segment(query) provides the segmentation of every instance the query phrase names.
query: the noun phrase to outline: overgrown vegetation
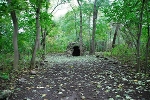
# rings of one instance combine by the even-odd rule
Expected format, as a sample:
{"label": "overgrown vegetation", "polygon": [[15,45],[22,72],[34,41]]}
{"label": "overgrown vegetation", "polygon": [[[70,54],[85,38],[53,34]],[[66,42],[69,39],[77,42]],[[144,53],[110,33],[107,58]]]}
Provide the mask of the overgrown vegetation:
{"label": "overgrown vegetation", "polygon": [[114,48],[111,50],[111,56],[117,57],[117,59],[118,59],[124,64],[129,64],[133,66],[135,66],[136,62],[136,58],[135,51],[133,48],[129,48],[126,44],[122,44],[118,45]]}

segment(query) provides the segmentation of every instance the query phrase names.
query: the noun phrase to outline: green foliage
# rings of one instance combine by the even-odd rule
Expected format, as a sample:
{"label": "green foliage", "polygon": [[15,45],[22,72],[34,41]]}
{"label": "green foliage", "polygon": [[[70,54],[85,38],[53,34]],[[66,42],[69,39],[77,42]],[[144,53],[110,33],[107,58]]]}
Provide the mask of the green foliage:
{"label": "green foliage", "polygon": [[54,22],[52,20],[52,15],[47,13],[48,12],[41,12],[40,17],[40,21],[42,28],[46,28],[48,32],[49,31],[50,31],[53,26],[54,26]]}
{"label": "green foliage", "polygon": [[[131,56],[132,58],[134,57],[137,58],[137,63],[136,61],[138,68],[139,72],[140,70],[140,66],[141,68],[144,66],[149,66],[143,63],[147,62],[149,61],[145,61],[147,55],[148,59],[150,56],[144,53],[146,53],[146,47],[147,41],[149,37],[148,36],[149,32],[147,31],[147,27],[149,27],[149,16],[148,7],[150,6],[150,2],[149,4],[148,0],[143,0],[139,1],[135,0],[115,0],[110,6],[104,9],[103,10],[109,22],[120,23],[118,24],[122,25],[121,29],[123,33],[122,32],[123,39],[124,37],[125,43],[127,43],[132,49],[136,49],[133,51],[138,55],[135,57],[135,54],[131,54],[133,56]],[[126,56],[130,56],[131,55],[127,52],[127,55],[123,55],[124,57]],[[133,60],[133,65],[135,60],[135,59],[131,59]],[[150,69],[145,67],[145,70]],[[125,52],[122,52],[122,54],[126,54]],[[140,41],[140,43],[138,42],[136,41]],[[128,50],[132,50],[130,49],[128,48]],[[141,26],[141,27],[138,26],[142,25]],[[142,32],[140,31],[141,29],[142,31]],[[138,49],[139,47],[140,49],[140,50]],[[115,51],[114,49],[113,53]],[[115,55],[117,56],[116,53]],[[130,59],[129,57],[128,59]],[[127,59],[123,59],[125,60]]]}
{"label": "green foliage", "polygon": [[0,16],[5,15],[7,11],[6,7],[7,8],[6,2],[2,2],[2,4],[0,1],[0,10],[1,8],[0,12]]}
{"label": "green foliage", "polygon": [[[32,50],[33,47],[36,34],[35,35],[36,29],[35,23],[36,21],[35,14],[36,12],[35,7],[39,6],[39,4],[41,4],[43,8],[41,13],[40,16],[41,20],[40,18],[41,25],[43,28],[47,28],[47,31],[51,31],[50,30],[53,24],[54,27],[54,22],[52,22],[52,16],[45,12],[47,8],[48,10],[49,2],[45,1],[41,2],[35,2],[38,0],[31,0],[27,1],[19,0],[21,1],[11,0],[11,1],[10,5],[8,5],[6,1],[4,2],[0,2],[0,8],[2,8],[0,12],[0,52],[2,58],[0,61],[0,67],[3,71],[4,72],[11,72],[13,63],[13,51],[14,53],[12,42],[13,27],[11,23],[11,16],[9,15],[10,11],[15,10],[17,15],[19,29],[18,40],[19,53],[21,57],[19,63],[20,68],[23,68],[28,67],[30,62]],[[5,55],[9,55],[9,57],[7,56]],[[38,55],[40,54],[38,53],[37,53]],[[45,11],[44,9],[45,6]]]}
{"label": "green foliage", "polygon": [[0,45],[1,49],[0,47],[2,53],[11,52],[12,52],[13,48],[12,43],[12,32],[13,34],[11,23],[10,25],[11,21],[11,18],[7,15],[3,15],[1,16],[0,17]]}
{"label": "green foliage", "polygon": [[109,27],[107,23],[105,18],[103,17],[102,17],[98,20],[97,24],[96,37],[97,41],[98,39],[101,40],[106,40],[108,36],[107,33],[108,31],[109,33]]}
{"label": "green foliage", "polygon": [[91,15],[93,12],[93,4],[85,2],[83,5],[82,10],[83,8],[83,13],[87,15],[91,16]]}
{"label": "green foliage", "polygon": [[106,57],[110,57],[111,56],[111,52],[109,52],[105,51],[104,53],[103,51],[103,56]]}
{"label": "green foliage", "polygon": [[1,73],[0,71],[0,78],[5,80],[9,80],[9,74],[7,73]]}
{"label": "green foliage", "polygon": [[54,53],[59,52],[64,52],[65,51],[68,44],[68,43],[76,40],[76,38],[75,34],[71,34],[67,35],[62,32],[61,34],[58,30],[58,34],[57,32],[56,30],[56,33],[51,33],[56,35],[48,35],[52,37],[47,37],[49,38],[47,42],[47,50],[45,51],[50,52],[56,52]]}
{"label": "green foliage", "polygon": [[136,51],[132,48],[130,48],[125,44],[120,44],[122,45],[117,45],[116,47],[112,49],[111,54],[113,56],[117,57],[122,63],[135,64],[136,57],[134,52]]}
{"label": "green foliage", "polygon": [[12,69],[13,59],[12,53],[2,54],[1,52],[0,59],[0,70],[3,74],[3,72],[8,73],[10,73]]}
{"label": "green foliage", "polygon": [[[74,6],[71,12],[70,10],[66,15],[56,22],[52,21],[52,14],[49,14],[48,11],[50,4],[47,0],[27,0],[29,1],[23,0],[10,0],[12,1],[10,5],[7,4],[7,1],[3,0],[0,4],[0,49],[1,53],[0,58],[1,58],[0,62],[0,66],[4,71],[8,72],[12,69],[13,53],[12,36],[13,32],[13,28],[11,20],[10,11],[14,10],[16,11],[19,27],[18,42],[19,48],[19,52],[21,56],[20,65],[23,68],[28,66],[31,58],[32,50],[34,45],[36,33],[36,20],[35,16],[37,7],[41,8],[40,15],[40,19],[41,35],[42,37],[43,32],[46,32],[46,53],[53,52],[64,52],[69,42],[73,42],[78,40],[79,36],[80,23],[79,8]],[[120,23],[120,35],[118,38],[122,38],[120,36],[125,38],[120,40],[125,42],[128,46],[123,44],[119,45],[112,49],[112,56],[116,56],[119,59],[124,63],[132,62],[135,63],[135,53],[134,55],[136,45],[136,41],[138,32],[139,16],[142,2],[138,2],[135,0],[129,1],[131,0],[116,0],[111,4],[109,4],[108,0],[97,0],[98,5],[100,9],[98,9],[99,11],[96,28],[96,50],[101,51],[105,50],[106,42],[110,42],[112,39],[112,35],[114,35],[110,33],[110,24],[107,22],[116,23]],[[93,15],[92,17],[93,9],[93,1],[80,0],[82,3],[83,22],[82,23],[83,41],[89,51],[92,29],[92,23]],[[146,6],[148,8],[150,3],[144,5],[143,26],[141,38],[141,57],[144,62],[145,56],[145,51],[148,34],[147,23],[150,22],[148,14],[150,13],[146,10]],[[41,57],[45,52],[41,50],[37,52],[37,57]],[[110,55],[110,52],[105,52],[105,55]],[[71,1],[69,0],[64,0],[63,3]],[[131,48],[128,47],[130,43],[132,44]],[[110,41],[107,38],[110,37]],[[41,41],[43,39],[40,37]]]}

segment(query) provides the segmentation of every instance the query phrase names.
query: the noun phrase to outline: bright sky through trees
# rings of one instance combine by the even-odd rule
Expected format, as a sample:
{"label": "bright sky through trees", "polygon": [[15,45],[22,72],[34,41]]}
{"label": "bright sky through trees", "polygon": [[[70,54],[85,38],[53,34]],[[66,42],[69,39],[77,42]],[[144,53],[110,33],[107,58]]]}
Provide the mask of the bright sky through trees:
{"label": "bright sky through trees", "polygon": [[[74,6],[78,6],[77,1],[78,0],[72,0],[71,3],[67,3],[59,5],[52,14],[53,14],[55,20],[56,20],[63,16],[70,10],[71,10],[70,4]],[[58,1],[56,0],[57,1],[53,1],[52,4],[53,5],[51,9],[50,8],[50,12],[54,9]],[[111,4],[114,0],[109,0]],[[92,1],[93,0],[91,0],[91,1]]]}
{"label": "bright sky through trees", "polygon": [[[61,17],[65,15],[69,10],[71,10],[70,4],[74,6],[78,6],[77,1],[76,0],[72,0],[71,3],[67,3],[59,5],[52,14],[53,14],[55,20],[56,20]],[[53,1],[52,4],[53,5],[51,9],[50,8],[50,12],[56,7],[57,1]]]}

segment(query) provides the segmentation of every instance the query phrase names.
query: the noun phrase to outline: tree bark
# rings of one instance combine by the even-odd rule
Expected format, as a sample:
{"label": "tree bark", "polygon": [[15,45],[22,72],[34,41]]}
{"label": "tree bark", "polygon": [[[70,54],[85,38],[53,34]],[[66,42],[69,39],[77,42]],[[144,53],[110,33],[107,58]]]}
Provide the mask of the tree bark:
{"label": "tree bark", "polygon": [[2,44],[2,40],[1,42],[2,38],[2,33],[0,33],[0,50],[2,54],[2,47],[3,49]]}
{"label": "tree bark", "polygon": [[47,32],[46,27],[43,31],[41,27],[42,37],[41,43],[42,47],[42,48],[44,51],[44,56],[46,53],[46,40]]}
{"label": "tree bark", "polygon": [[140,44],[142,31],[143,15],[143,12],[144,8],[145,0],[142,0],[142,5],[140,14],[139,23],[139,33],[137,35],[137,49],[136,47],[137,51],[137,58],[136,56],[137,60],[137,67],[136,71],[139,72],[140,72]]}
{"label": "tree bark", "polygon": [[[38,36],[37,39],[38,37],[37,42],[37,50],[40,50],[41,45],[40,36],[40,32],[39,32]],[[39,28],[38,32],[40,30]],[[40,29],[40,24],[39,27]]]}
{"label": "tree bark", "polygon": [[80,55],[83,55],[83,46],[82,33],[82,8],[80,3],[79,0],[76,1],[78,2],[80,9],[80,30],[79,37],[80,49]]}
{"label": "tree bark", "polygon": [[90,28],[91,24],[91,15],[87,16],[90,18],[88,18],[89,28],[89,55],[91,50],[92,52],[91,47],[91,26]]}
{"label": "tree bark", "polygon": [[148,67],[149,69],[148,60],[150,58],[149,54],[150,50],[150,29],[149,16],[150,13],[149,13],[148,9],[149,5],[148,7],[148,2],[147,0],[146,5],[147,19],[147,34],[148,34],[146,46],[145,60],[145,75],[147,72]]}
{"label": "tree bark", "polygon": [[16,70],[20,69],[18,68],[19,58],[18,44],[18,38],[17,40],[18,36],[18,32],[19,34],[18,29],[18,21],[16,16],[16,12],[15,11],[11,11],[11,15],[13,23],[14,29],[13,36],[13,40],[14,54],[14,61],[13,65],[15,70]]}
{"label": "tree bark", "polygon": [[92,43],[91,47],[90,51],[91,49],[90,54],[93,54],[91,55],[95,54],[95,37],[96,27],[96,23],[98,11],[97,0],[95,0],[93,10],[93,24],[92,37]]}
{"label": "tree bark", "polygon": [[147,73],[147,69],[149,66],[148,65],[148,61],[150,49],[149,45],[150,47],[150,27],[149,23],[147,28],[148,32],[148,38],[146,46],[145,61],[146,62],[145,67],[145,75]]}
{"label": "tree bark", "polygon": [[[18,32],[19,34],[18,29],[18,21],[15,10],[11,10],[10,12],[13,23],[13,28],[14,26],[13,33],[13,40],[14,54],[14,60],[13,64],[14,70],[18,70],[19,68],[18,64],[19,62],[19,57],[18,44],[18,38],[17,40],[18,36]],[[8,4],[11,5],[11,0],[7,0]]]}
{"label": "tree bark", "polygon": [[116,43],[116,40],[118,32],[120,25],[118,24],[117,23],[116,27],[113,39],[112,44],[112,48],[114,48]]}
{"label": "tree bark", "polygon": [[[44,54],[42,56],[44,56],[45,59],[46,49],[46,37],[48,33],[48,32],[46,27],[42,27],[44,28],[43,30],[41,26],[42,39],[41,42],[42,48],[44,52]],[[48,13],[48,7],[46,7],[46,13]],[[49,5],[50,0],[47,0],[46,4],[47,2]],[[39,37],[39,39],[40,39],[40,38]],[[42,58],[43,58],[44,57],[42,57]]]}
{"label": "tree bark", "polygon": [[31,66],[29,67],[34,68],[35,66],[35,64],[36,52],[38,48],[39,41],[40,33],[40,24],[39,20],[40,12],[40,8],[39,6],[36,10],[36,38],[34,47],[31,60]]}

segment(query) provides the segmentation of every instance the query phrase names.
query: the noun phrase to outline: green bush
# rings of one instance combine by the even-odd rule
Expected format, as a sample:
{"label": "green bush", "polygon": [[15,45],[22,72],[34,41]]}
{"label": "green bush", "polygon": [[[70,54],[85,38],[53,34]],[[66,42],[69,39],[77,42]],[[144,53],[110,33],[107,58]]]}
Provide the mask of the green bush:
{"label": "green bush", "polygon": [[4,54],[1,53],[0,56],[0,71],[3,72],[9,73],[12,69],[13,61],[13,54],[12,53]]}
{"label": "green bush", "polygon": [[0,72],[0,78],[5,80],[9,80],[9,74],[8,73],[4,73]]}
{"label": "green bush", "polygon": [[111,52],[109,52],[105,51],[104,53],[103,51],[103,55],[104,57],[111,56]]}
{"label": "green bush", "polygon": [[120,60],[122,63],[126,63],[135,64],[136,58],[134,51],[135,53],[135,49],[131,48],[130,49],[127,45],[123,44],[120,44],[122,45],[117,45],[116,47],[112,49],[111,54],[113,56]]}

